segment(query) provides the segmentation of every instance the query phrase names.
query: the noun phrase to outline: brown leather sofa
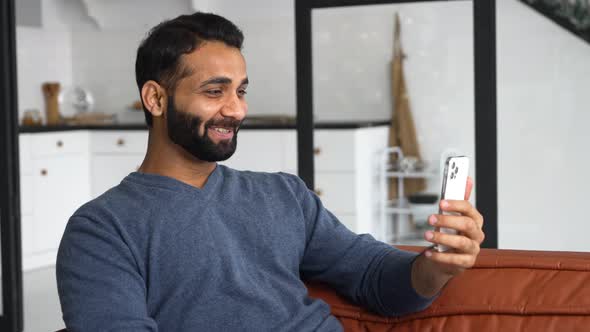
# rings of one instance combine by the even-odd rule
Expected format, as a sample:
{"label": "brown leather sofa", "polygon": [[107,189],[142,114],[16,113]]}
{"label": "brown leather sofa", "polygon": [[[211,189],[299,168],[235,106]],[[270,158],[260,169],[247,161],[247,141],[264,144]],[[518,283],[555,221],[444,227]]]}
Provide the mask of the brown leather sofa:
{"label": "brown leather sofa", "polygon": [[[557,331],[561,332],[580,331],[590,331],[590,253],[527,251],[482,249],[475,266],[454,279],[444,288],[439,297],[429,308],[421,312],[401,317],[387,318],[375,315],[346,301],[328,288],[318,284],[308,284],[310,296],[323,299],[330,304],[333,313],[343,324],[345,331],[469,331]],[[421,247],[400,247],[407,250],[420,251]]]}

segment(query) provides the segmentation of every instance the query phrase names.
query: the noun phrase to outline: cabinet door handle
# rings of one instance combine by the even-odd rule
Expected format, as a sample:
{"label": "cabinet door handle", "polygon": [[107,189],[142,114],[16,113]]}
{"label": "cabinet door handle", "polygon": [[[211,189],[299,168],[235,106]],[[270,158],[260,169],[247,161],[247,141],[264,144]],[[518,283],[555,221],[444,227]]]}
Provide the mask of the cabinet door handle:
{"label": "cabinet door handle", "polygon": [[322,196],[323,192],[321,189],[317,188],[314,190],[314,191],[316,195],[321,196]]}
{"label": "cabinet door handle", "polygon": [[56,143],[57,147],[59,148],[63,147],[64,144],[62,140],[58,140]]}
{"label": "cabinet door handle", "polygon": [[313,149],[314,156],[315,155],[320,155],[321,153],[321,148],[317,147]]}
{"label": "cabinet door handle", "polygon": [[41,169],[40,174],[43,176],[47,176],[48,172],[47,169]]}
{"label": "cabinet door handle", "polygon": [[125,144],[125,140],[121,138],[120,137],[117,141],[117,145],[120,146],[124,146]]}

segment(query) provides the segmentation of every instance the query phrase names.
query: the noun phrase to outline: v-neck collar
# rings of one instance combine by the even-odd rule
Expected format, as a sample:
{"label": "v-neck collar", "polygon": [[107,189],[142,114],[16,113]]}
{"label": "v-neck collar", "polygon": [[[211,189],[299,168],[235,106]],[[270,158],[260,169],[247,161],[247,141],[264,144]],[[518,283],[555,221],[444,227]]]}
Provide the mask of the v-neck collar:
{"label": "v-neck collar", "polygon": [[178,180],[172,177],[155,174],[135,172],[130,173],[124,180],[148,186],[176,191],[202,194],[206,194],[212,191],[220,181],[221,173],[221,166],[216,163],[216,167],[210,175],[202,188],[197,187]]}

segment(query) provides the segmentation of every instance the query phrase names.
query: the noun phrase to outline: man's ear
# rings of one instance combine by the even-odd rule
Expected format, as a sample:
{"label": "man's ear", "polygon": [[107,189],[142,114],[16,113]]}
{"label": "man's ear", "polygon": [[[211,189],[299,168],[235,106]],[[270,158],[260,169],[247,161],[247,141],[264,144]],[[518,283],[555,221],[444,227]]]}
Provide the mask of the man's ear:
{"label": "man's ear", "polygon": [[141,90],[141,96],[143,104],[147,110],[151,113],[153,117],[159,117],[163,114],[166,107],[167,97],[165,90],[156,81],[150,80],[145,82]]}

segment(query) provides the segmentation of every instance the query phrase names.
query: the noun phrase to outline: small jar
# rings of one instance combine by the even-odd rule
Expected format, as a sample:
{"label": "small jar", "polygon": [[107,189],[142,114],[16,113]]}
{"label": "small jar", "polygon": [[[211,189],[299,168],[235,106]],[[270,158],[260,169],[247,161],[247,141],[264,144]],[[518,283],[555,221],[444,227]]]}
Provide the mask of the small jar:
{"label": "small jar", "polygon": [[21,123],[24,126],[37,126],[42,125],[42,120],[40,111],[36,109],[29,109],[25,110],[22,118]]}

